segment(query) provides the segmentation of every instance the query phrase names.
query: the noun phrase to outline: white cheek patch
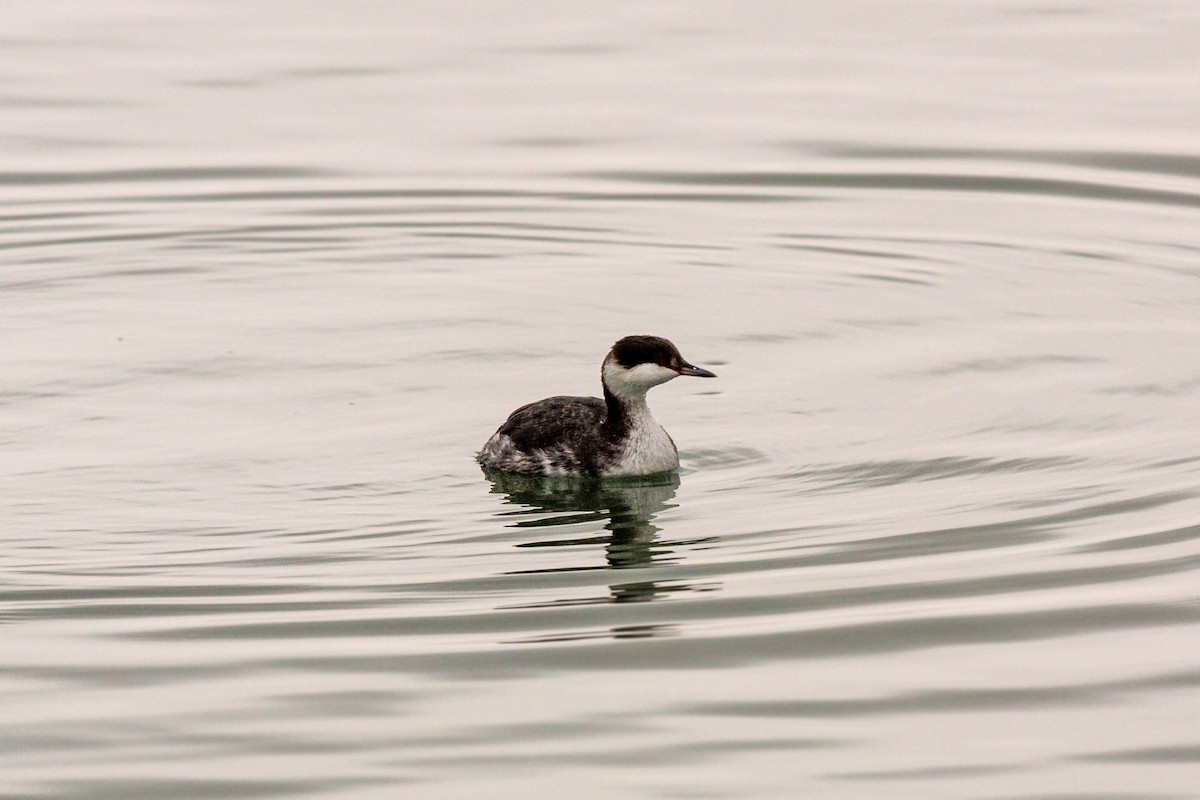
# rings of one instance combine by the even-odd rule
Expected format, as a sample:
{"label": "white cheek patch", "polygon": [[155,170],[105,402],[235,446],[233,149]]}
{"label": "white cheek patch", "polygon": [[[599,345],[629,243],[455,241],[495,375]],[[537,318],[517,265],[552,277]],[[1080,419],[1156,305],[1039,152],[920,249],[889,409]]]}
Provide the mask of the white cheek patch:
{"label": "white cheek patch", "polygon": [[613,362],[604,365],[604,380],[616,395],[642,394],[651,387],[664,383],[679,376],[677,372],[666,367],[651,363],[642,363],[630,368],[625,368]]}
{"label": "white cheek patch", "polygon": [[677,372],[666,367],[650,363],[642,363],[628,370],[628,377],[632,384],[648,388],[668,381],[679,376]]}

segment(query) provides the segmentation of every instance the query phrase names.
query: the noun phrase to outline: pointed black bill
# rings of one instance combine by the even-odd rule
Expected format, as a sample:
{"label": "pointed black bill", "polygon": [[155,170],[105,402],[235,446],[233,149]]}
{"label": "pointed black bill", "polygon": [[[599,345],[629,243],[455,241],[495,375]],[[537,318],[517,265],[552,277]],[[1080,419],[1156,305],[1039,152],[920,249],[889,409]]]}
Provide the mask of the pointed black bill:
{"label": "pointed black bill", "polygon": [[717,377],[716,374],[708,370],[684,362],[677,370],[680,375],[684,376],[707,377]]}

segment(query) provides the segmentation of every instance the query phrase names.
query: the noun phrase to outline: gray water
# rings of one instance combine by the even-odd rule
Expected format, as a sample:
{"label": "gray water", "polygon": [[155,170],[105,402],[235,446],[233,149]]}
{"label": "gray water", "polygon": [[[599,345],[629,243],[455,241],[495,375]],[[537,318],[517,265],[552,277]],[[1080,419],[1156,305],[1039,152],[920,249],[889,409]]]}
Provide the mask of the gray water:
{"label": "gray water", "polygon": [[[224,2],[7,3],[0,43],[0,430],[3,488],[0,498],[0,796],[19,798],[919,798],[1101,800],[1200,797],[1200,6],[1190,2],[561,3]],[[486,479],[471,456],[513,407],[550,394],[596,394],[600,360],[613,340],[630,332],[665,335],[719,380],[674,382],[653,391],[650,404],[681,448],[679,476],[593,485]]]}

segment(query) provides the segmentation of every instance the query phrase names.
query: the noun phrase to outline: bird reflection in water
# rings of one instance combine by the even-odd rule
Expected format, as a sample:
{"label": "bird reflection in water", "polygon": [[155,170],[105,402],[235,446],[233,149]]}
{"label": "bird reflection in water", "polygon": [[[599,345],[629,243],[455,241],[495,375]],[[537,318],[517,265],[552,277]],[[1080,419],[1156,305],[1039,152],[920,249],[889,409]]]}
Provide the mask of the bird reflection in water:
{"label": "bird reflection in water", "polygon": [[[665,542],[658,537],[661,528],[654,523],[655,515],[676,505],[672,503],[681,480],[676,472],[633,478],[596,479],[592,478],[531,476],[485,469],[485,474],[492,484],[492,493],[506,495],[507,503],[523,507],[501,515],[515,518],[511,527],[529,530],[580,526],[602,521],[606,535],[560,536],[519,543],[517,547],[534,548],[604,545],[606,565],[527,570],[532,573],[603,569],[625,569],[665,564],[676,561],[673,548],[702,544],[713,540],[706,538]],[[713,590],[714,585],[646,580],[612,584],[607,602],[646,602],[672,593]],[[552,605],[571,605],[604,602],[596,599],[555,601]],[[628,630],[622,634],[631,637],[656,635],[656,631]]]}

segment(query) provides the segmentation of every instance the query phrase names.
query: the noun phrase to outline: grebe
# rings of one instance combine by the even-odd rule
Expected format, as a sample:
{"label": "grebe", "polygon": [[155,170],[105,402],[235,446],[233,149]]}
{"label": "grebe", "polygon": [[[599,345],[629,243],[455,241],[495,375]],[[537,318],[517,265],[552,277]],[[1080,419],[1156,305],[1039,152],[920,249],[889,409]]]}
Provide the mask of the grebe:
{"label": "grebe", "polygon": [[556,396],[523,406],[515,410],[478,452],[477,460],[486,468],[536,475],[609,477],[650,475],[679,468],[678,451],[672,439],[653,418],[645,401],[648,389],[680,376],[716,377],[714,373],[686,362],[672,342],[657,336],[635,335],[618,340],[604,359],[601,371],[604,398]]}

